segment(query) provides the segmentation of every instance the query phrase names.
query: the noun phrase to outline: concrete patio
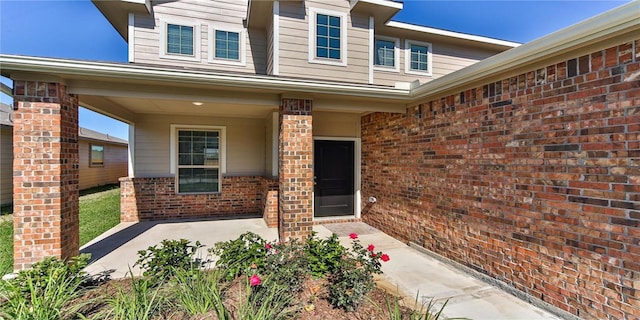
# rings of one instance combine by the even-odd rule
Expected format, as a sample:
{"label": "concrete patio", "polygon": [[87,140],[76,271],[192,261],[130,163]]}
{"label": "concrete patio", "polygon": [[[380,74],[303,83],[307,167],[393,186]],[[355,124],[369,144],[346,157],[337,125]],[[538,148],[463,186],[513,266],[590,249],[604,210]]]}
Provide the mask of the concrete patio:
{"label": "concrete patio", "polygon": [[[387,287],[396,288],[410,300],[419,295],[421,302],[434,298],[439,305],[448,300],[444,314],[448,317],[465,317],[471,319],[561,319],[554,315],[474,277],[415,248],[405,244],[364,223],[340,223],[313,226],[319,237],[326,237],[336,232],[344,246],[350,247],[349,233],[356,232],[363,245],[374,244],[377,249],[389,254],[391,260],[382,266],[383,273],[380,280]],[[247,230],[256,233],[268,240],[277,240],[277,229],[268,228],[262,219],[258,218],[203,221],[165,221],[134,223],[122,223],[82,247],[80,252],[91,253],[94,260],[85,270],[92,274],[107,272],[114,278],[124,277],[130,269],[136,276],[142,272],[134,266],[137,256],[137,251],[159,243],[164,239],[178,239],[183,238],[193,241],[199,241],[206,246],[199,254],[204,258],[207,249],[217,242],[234,239]]]}

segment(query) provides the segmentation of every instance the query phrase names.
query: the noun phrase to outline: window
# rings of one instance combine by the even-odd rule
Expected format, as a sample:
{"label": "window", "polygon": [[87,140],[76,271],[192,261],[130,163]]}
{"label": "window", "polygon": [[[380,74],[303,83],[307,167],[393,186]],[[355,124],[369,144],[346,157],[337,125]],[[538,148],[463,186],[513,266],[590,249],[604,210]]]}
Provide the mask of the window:
{"label": "window", "polygon": [[346,35],[346,21],[347,17],[345,13],[310,8],[309,43],[309,62],[339,65],[346,66]]}
{"label": "window", "polygon": [[399,71],[398,55],[399,51],[399,39],[395,38],[386,37],[380,36],[376,36],[374,43],[374,65],[377,70],[390,71]]}
{"label": "window", "polygon": [[167,53],[193,56],[194,48],[194,28],[191,26],[186,26],[171,24],[167,24]]}
{"label": "window", "polygon": [[212,25],[209,29],[209,43],[210,47],[209,58],[209,63],[215,63],[232,65],[245,66],[246,64],[245,51],[246,33],[245,29],[241,29],[234,26],[228,26]]}
{"label": "window", "polygon": [[405,63],[406,67],[405,68],[407,73],[413,73],[420,74],[431,75],[431,44],[419,42],[407,41],[406,44],[405,49],[407,53]]}
{"label": "window", "polygon": [[177,157],[177,193],[209,193],[220,192],[221,182],[221,130],[186,129],[177,131],[178,140]]}
{"label": "window", "polygon": [[104,146],[100,145],[90,145],[90,157],[89,155],[90,166],[104,166]]}
{"label": "window", "polygon": [[332,16],[321,14],[317,14],[316,31],[316,57],[321,58],[337,59],[338,61],[341,57],[341,34],[340,27],[341,29],[340,17]]}
{"label": "window", "polygon": [[163,58],[198,61],[200,60],[200,29],[199,24],[187,23],[188,22],[165,21],[160,24],[160,57]]}
{"label": "window", "polygon": [[239,60],[239,33],[226,31],[216,30],[215,35],[215,57],[219,59],[235,60]]}

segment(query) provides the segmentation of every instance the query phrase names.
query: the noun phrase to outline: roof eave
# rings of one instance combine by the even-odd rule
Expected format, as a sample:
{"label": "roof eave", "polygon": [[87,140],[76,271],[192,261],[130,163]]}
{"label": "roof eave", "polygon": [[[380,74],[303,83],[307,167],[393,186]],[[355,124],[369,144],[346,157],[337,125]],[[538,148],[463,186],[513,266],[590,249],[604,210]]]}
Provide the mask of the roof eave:
{"label": "roof eave", "polygon": [[544,60],[548,60],[566,53],[572,51],[625,34],[637,35],[640,30],[640,1],[634,1],[627,4],[525,44],[501,53],[422,85],[413,89],[410,94],[414,102],[446,93],[492,76],[507,72],[515,68],[521,68]]}
{"label": "roof eave", "polygon": [[398,100],[409,100],[409,90],[389,87],[381,87],[362,84],[347,84],[338,82],[322,81],[304,79],[275,77],[249,74],[230,74],[188,70],[180,70],[157,67],[141,66],[129,64],[86,61],[50,58],[8,55],[0,54],[1,71],[3,76],[11,77],[11,73],[24,72],[52,76],[57,76],[63,79],[70,76],[101,76],[111,78],[139,80],[152,80],[162,82],[174,82],[222,86],[248,89],[257,88],[278,91],[326,94]]}

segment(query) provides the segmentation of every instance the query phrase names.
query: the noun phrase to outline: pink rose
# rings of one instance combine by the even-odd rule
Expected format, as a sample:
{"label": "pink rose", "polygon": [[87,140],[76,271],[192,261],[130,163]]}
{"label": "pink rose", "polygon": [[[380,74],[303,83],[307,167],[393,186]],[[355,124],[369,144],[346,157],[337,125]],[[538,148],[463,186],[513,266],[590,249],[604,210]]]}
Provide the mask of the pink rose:
{"label": "pink rose", "polygon": [[259,276],[257,275],[252,275],[249,279],[250,285],[253,286],[257,286],[261,284],[261,280]]}
{"label": "pink rose", "polygon": [[373,252],[375,248],[373,244],[370,244],[367,248],[368,251]]}
{"label": "pink rose", "polygon": [[272,248],[271,244],[270,243],[266,243],[265,246],[266,249],[268,250]]}
{"label": "pink rose", "polygon": [[350,235],[349,233],[349,237],[352,239],[357,239],[358,237],[359,236],[355,233],[351,233]]}
{"label": "pink rose", "polygon": [[381,260],[384,262],[386,262],[390,260],[390,257],[386,254],[382,254],[381,256]]}

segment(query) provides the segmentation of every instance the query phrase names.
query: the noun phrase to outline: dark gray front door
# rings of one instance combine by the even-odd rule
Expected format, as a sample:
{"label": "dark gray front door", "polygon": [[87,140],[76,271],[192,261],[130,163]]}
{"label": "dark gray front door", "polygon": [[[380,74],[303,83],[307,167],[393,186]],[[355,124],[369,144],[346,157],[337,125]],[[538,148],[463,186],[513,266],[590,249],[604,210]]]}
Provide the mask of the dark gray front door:
{"label": "dark gray front door", "polygon": [[314,211],[316,217],[350,215],[354,215],[354,141],[314,140]]}

